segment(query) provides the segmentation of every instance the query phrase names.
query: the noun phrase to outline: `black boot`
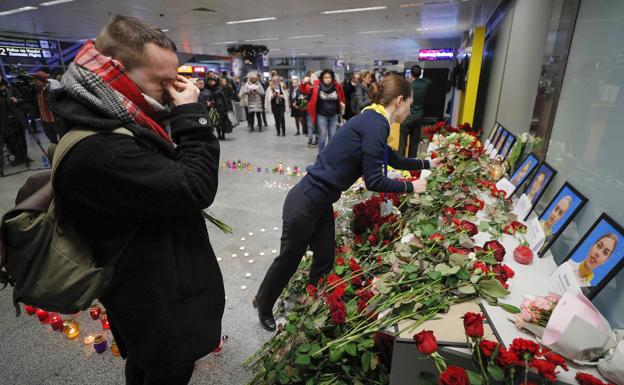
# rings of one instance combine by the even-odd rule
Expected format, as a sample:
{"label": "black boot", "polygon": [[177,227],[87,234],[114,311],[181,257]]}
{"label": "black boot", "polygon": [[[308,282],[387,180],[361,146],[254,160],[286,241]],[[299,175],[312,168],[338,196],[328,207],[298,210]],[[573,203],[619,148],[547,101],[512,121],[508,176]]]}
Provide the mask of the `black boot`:
{"label": "black boot", "polygon": [[263,311],[258,305],[257,299],[255,297],[252,302],[254,308],[258,309],[258,315],[260,323],[263,328],[268,331],[275,331],[276,327],[275,320],[273,316],[272,311]]}

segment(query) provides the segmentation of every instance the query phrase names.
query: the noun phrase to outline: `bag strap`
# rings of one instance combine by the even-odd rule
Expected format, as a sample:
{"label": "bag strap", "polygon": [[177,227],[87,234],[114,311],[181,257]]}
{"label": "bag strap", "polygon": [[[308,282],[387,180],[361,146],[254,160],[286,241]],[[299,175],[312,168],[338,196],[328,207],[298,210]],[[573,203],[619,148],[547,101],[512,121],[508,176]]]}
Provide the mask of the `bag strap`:
{"label": "bag strap", "polygon": [[[76,129],[68,132],[61,138],[54,152],[50,182],[53,183],[54,176],[60,164],[69,151],[78,143],[84,139],[97,134],[109,133],[109,132],[95,131],[83,129]],[[129,130],[123,127],[120,127],[110,132],[111,133],[127,135],[134,137],[134,134]]]}

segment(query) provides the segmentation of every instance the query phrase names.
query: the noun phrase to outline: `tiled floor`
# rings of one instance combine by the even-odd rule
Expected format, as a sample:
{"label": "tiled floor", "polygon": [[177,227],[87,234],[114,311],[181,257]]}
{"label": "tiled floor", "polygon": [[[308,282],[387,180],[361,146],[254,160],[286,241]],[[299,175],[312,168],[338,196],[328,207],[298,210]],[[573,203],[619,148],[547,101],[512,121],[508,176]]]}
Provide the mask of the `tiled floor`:
{"label": "tiled floor", "polygon": [[[223,331],[229,338],[221,356],[210,356],[198,361],[191,384],[222,384],[232,385],[245,384],[251,375],[241,367],[241,362],[254,352],[271,335],[259,326],[251,300],[275,254],[271,251],[279,249],[282,205],[288,188],[296,183],[300,178],[264,172],[266,168],[274,168],[280,160],[287,166],[304,168],[315,160],[317,148],[306,148],[304,136],[294,136],[294,121],[287,117],[287,137],[277,137],[273,125],[273,118],[269,115],[269,129],[262,133],[248,133],[245,121],[221,144],[221,161],[236,160],[252,162],[255,167],[263,167],[262,173],[220,168],[219,193],[210,211],[235,229],[234,235],[225,235],[213,226],[208,225],[212,243],[218,257],[224,278],[227,298],[226,309],[223,321]],[[69,384],[123,384],[123,360],[113,357],[110,351],[99,355],[83,347],[81,338],[90,333],[101,332],[100,324],[84,313],[78,316],[82,333],[79,339],[70,342],[60,333],[51,331],[50,325],[41,325],[34,316],[24,315],[16,319],[11,299],[11,289],[0,290],[0,384],[14,385]],[[0,178],[0,215],[11,207],[17,190],[32,172]],[[29,154],[35,161],[33,167],[41,167],[41,152],[30,139]]]}

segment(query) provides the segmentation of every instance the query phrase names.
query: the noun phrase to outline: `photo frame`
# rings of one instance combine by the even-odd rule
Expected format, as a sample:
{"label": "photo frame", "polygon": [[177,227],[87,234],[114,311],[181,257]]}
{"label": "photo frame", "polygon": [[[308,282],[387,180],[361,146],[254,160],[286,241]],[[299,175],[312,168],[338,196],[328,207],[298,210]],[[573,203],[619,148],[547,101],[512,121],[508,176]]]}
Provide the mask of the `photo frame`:
{"label": "photo frame", "polygon": [[539,165],[540,161],[537,156],[533,153],[529,153],[524,157],[519,166],[512,175],[509,180],[516,188],[513,193],[520,187]]}
{"label": "photo frame", "polygon": [[564,184],[543,211],[538,217],[546,236],[544,244],[538,253],[540,259],[545,253],[565,230],[574,218],[582,209],[588,201],[586,197],[573,187],[569,182],[565,182]]}
{"label": "photo frame", "polygon": [[503,160],[504,161],[507,157],[508,156],[511,149],[517,140],[515,135],[508,131],[508,135],[499,153],[499,155]]}
{"label": "photo frame", "polygon": [[526,187],[524,191],[531,203],[532,208],[523,220],[526,220],[545,191],[556,174],[556,170],[547,163],[543,161],[532,177],[531,182]]}
{"label": "photo frame", "polygon": [[497,122],[496,122],[493,127],[485,143],[484,142],[484,147],[486,147],[490,144],[493,143],[494,138],[498,133],[501,127],[499,123]]}
{"label": "photo frame", "polygon": [[[561,264],[568,263],[578,279],[582,290],[590,300],[594,298],[624,266],[624,228],[605,213],[602,213],[592,226],[575,246]],[[581,278],[583,271],[591,273]]]}
{"label": "photo frame", "polygon": [[501,133],[498,138],[497,142],[496,142],[493,150],[496,156],[499,154],[506,140],[509,133],[506,129],[503,128]]}
{"label": "photo frame", "polygon": [[490,144],[491,146],[492,144],[492,149],[495,148],[496,145],[498,140],[505,130],[503,126],[499,124],[495,134]]}

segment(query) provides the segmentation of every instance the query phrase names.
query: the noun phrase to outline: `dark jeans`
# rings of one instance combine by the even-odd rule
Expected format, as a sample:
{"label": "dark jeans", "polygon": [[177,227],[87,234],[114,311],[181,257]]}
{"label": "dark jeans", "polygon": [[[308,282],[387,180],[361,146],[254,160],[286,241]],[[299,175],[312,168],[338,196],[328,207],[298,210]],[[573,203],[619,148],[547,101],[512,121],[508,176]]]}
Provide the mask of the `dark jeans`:
{"label": "dark jeans", "polygon": [[420,135],[421,119],[408,116],[401,124],[400,129],[399,152],[404,157],[407,144],[407,140],[409,136],[409,147],[407,157],[413,158],[417,156],[418,145],[420,141]]}
{"label": "dark jeans", "polygon": [[151,374],[146,372],[133,361],[129,356],[126,360],[125,371],[126,381],[126,385],[187,385],[189,382],[192,376],[194,368],[194,363],[190,363],[188,368],[182,372],[175,374],[165,375],[163,376]]}
{"label": "dark jeans", "polygon": [[283,224],[280,253],[269,268],[256,296],[259,309],[267,313],[272,311],[273,306],[297,269],[308,247],[314,252],[309,279],[310,283],[315,284],[332,269],[335,255],[335,226],[333,214],[333,207],[331,203],[319,206],[313,202],[305,195],[301,183],[298,183],[288,194],[284,204],[283,213]]}
{"label": "dark jeans", "polygon": [[280,135],[280,133],[285,136],[285,108],[283,104],[281,105],[275,105],[272,107],[272,111],[274,116],[276,129],[277,130],[277,134]]}
{"label": "dark jeans", "polygon": [[253,130],[254,124],[254,116],[256,116],[258,121],[258,127],[261,132],[262,128],[262,112],[249,112],[247,116],[248,123],[251,130]]}

